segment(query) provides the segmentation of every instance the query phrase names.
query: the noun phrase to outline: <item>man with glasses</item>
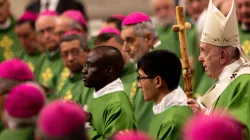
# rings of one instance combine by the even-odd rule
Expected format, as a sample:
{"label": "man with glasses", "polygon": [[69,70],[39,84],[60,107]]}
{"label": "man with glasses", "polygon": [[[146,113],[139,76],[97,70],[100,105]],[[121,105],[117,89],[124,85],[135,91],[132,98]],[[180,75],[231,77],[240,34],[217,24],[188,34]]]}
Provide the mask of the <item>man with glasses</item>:
{"label": "man with glasses", "polygon": [[124,63],[122,56],[119,50],[113,47],[109,46],[98,46],[93,49],[89,52],[86,64],[82,71],[84,84],[87,87],[95,89],[92,102],[89,104],[88,109],[92,116],[92,119],[90,123],[92,127],[88,131],[90,139],[107,139],[118,130],[135,129],[136,127],[132,106],[130,102],[128,97],[124,91],[124,88],[122,82],[119,77],[123,69]]}
{"label": "man with glasses", "polygon": [[[55,90],[58,85],[58,80],[61,73],[64,67],[60,57],[60,52],[58,44],[59,44],[59,38],[55,32],[54,30],[56,25],[56,21],[58,16],[56,12],[52,11],[45,11],[40,14],[36,22],[36,30],[40,39],[44,44],[46,49],[46,53],[44,54],[45,60],[43,64],[42,64],[40,76],[38,77],[38,81],[44,86],[51,89]],[[52,98],[56,95],[51,95],[51,99]]]}
{"label": "man with glasses", "polygon": [[[124,19],[122,23],[122,27],[121,36],[124,41],[123,50],[128,54],[130,62],[134,64],[136,64],[141,57],[148,53],[153,49],[157,49],[158,48],[162,45],[160,40],[159,39],[156,31],[153,25],[149,16],[143,13],[139,12],[135,12],[130,14]],[[150,122],[153,116],[152,108],[153,104],[153,102],[146,102],[143,100],[143,96],[140,92],[140,90],[138,90],[137,83],[134,83],[135,86],[129,96],[131,100],[134,107],[135,117],[138,123],[138,127],[140,130],[147,131]],[[136,77],[134,77],[134,80],[136,80]]]}
{"label": "man with glasses", "polygon": [[155,117],[153,118],[149,128],[149,132],[155,139],[160,140],[176,140],[180,139],[181,130],[182,126],[188,118],[188,117],[192,115],[192,110],[188,106],[186,102],[187,101],[187,97],[183,90],[178,86],[180,80],[181,74],[181,63],[178,57],[174,54],[168,51],[160,50],[156,50],[158,51],[153,51],[143,56],[138,62],[138,86],[142,91],[145,101],[154,101],[153,112]]}
{"label": "man with glasses", "polygon": [[22,58],[28,65],[33,72],[35,73],[36,77],[38,77],[40,73],[41,64],[42,64],[44,60],[42,56],[42,54],[39,50],[39,46],[40,48],[37,38],[38,38],[35,29],[35,21],[37,17],[37,15],[29,11],[26,11],[18,20],[15,28],[15,32],[18,37],[19,40],[22,45],[23,49],[24,47],[25,52]]}
{"label": "man with glasses", "polygon": [[87,42],[87,40],[81,32],[72,30],[65,33],[65,34],[62,38],[60,43],[60,47],[61,57],[66,68],[66,70],[62,73],[61,74],[58,89],[57,87],[59,97],[64,99],[67,100],[72,100],[79,103],[84,105],[90,102],[92,97],[92,94],[93,90],[85,87],[83,84],[82,80],[82,76],[81,72],[86,61],[89,50]]}

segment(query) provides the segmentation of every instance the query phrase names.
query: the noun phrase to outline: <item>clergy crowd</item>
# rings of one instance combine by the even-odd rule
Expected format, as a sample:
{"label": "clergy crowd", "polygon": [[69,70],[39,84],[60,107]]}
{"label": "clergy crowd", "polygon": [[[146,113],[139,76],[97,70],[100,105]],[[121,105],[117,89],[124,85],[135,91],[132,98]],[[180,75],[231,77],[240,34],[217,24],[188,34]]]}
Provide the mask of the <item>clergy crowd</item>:
{"label": "clergy crowd", "polygon": [[[152,17],[140,11],[134,11],[127,15],[117,13],[103,18],[100,30],[97,35],[92,36],[89,26],[87,12],[79,0],[38,0],[31,3],[20,17],[15,18],[11,13],[9,0],[0,0],[0,140],[100,140],[105,139],[114,140],[250,140],[250,4],[250,0],[185,0],[184,19],[191,24],[191,28],[177,23],[177,14],[174,8],[182,2],[175,0],[149,0],[153,11]],[[183,59],[187,53],[191,72],[192,97],[188,97],[185,63]],[[173,31],[173,26],[178,24],[185,38]],[[181,49],[184,40],[187,49]],[[146,5],[148,1],[140,6]]]}

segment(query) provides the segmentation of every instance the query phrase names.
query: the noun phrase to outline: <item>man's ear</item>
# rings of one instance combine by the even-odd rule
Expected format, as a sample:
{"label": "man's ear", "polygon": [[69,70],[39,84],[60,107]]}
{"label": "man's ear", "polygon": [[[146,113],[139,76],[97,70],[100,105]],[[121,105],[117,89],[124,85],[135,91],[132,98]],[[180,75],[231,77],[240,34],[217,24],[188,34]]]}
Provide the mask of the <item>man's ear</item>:
{"label": "man's ear", "polygon": [[108,65],[105,72],[107,76],[108,76],[112,75],[114,68],[114,66],[113,65],[109,65],[109,67]]}
{"label": "man's ear", "polygon": [[163,81],[161,77],[160,76],[156,76],[154,81],[156,85],[156,89],[157,88],[163,87],[162,86],[163,82],[162,84]]}
{"label": "man's ear", "polygon": [[[154,38],[152,34],[153,33],[147,33],[145,37],[145,40],[148,46],[153,46],[154,44]],[[151,47],[150,49],[152,49]]]}
{"label": "man's ear", "polygon": [[229,55],[227,51],[223,49],[223,50],[220,51],[220,64],[225,64],[227,61],[229,57]]}

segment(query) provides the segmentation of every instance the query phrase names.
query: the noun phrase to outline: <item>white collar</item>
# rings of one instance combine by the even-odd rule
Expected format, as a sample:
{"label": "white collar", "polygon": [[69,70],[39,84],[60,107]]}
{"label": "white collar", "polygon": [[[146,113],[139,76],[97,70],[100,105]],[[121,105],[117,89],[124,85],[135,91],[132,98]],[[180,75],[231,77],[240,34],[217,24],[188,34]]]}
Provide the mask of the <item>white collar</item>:
{"label": "white collar", "polygon": [[168,94],[162,99],[160,103],[156,105],[154,103],[153,110],[154,114],[156,115],[161,113],[170,107],[173,106],[177,105],[178,106],[187,106],[186,100],[187,102],[187,97],[183,90],[178,86],[177,88]]}
{"label": "white collar", "polygon": [[161,41],[159,39],[153,46],[154,49],[161,45]]}
{"label": "white collar", "polygon": [[238,68],[244,64],[244,60],[245,59],[241,58],[236,61],[226,66],[223,71],[220,75],[219,78],[218,83],[223,81],[224,82],[230,81],[231,79],[232,73],[236,71]]}
{"label": "white collar", "polygon": [[121,82],[120,78],[119,78],[114,81],[110,83],[101,89],[96,92],[95,90],[94,93],[93,95],[95,99],[96,98],[97,98],[107,94],[119,91],[124,91],[124,89],[122,81]]}
{"label": "white collar", "polygon": [[11,21],[9,17],[6,22],[2,24],[0,24],[0,29],[6,29],[10,27],[11,23]]}

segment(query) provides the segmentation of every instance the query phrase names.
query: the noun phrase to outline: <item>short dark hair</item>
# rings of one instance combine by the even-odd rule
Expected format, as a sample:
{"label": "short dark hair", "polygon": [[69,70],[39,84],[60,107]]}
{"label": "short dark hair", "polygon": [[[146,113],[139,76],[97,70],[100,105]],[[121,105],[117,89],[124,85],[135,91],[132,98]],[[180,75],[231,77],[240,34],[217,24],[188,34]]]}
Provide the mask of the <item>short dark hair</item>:
{"label": "short dark hair", "polygon": [[101,53],[103,54],[103,58],[105,58],[105,60],[101,62],[106,66],[113,65],[116,72],[115,74],[117,75],[114,75],[118,78],[120,75],[122,71],[124,66],[124,62],[123,57],[120,51],[116,48],[112,46],[98,46],[92,49],[92,51],[102,52]]}
{"label": "short dark hair", "polygon": [[106,18],[105,17],[104,22],[109,23],[114,23],[115,24],[117,29],[121,31],[122,26],[121,28],[122,20],[112,16],[111,16]]}
{"label": "short dark hair", "polygon": [[35,30],[35,22],[34,21],[26,20],[18,20],[16,23],[17,26],[19,26],[26,23],[29,23],[32,29]]}
{"label": "short dark hair", "polygon": [[60,45],[64,42],[66,42],[74,40],[79,40],[80,42],[80,46],[83,50],[88,51],[89,51],[88,43],[86,37],[83,36],[85,35],[79,34],[71,34],[69,35],[63,36],[61,40],[60,41]]}
{"label": "short dark hair", "polygon": [[149,76],[159,76],[165,81],[167,85],[169,90],[173,90],[178,87],[179,82],[180,80],[182,68],[181,63],[178,57],[173,53],[169,51],[163,50],[155,50],[157,51],[153,51],[145,55],[139,60],[137,65],[138,69],[139,71],[139,69],[143,70],[143,72]]}
{"label": "short dark hair", "polygon": [[94,44],[96,45],[107,42],[108,41],[113,38],[115,38],[115,40],[121,44],[122,46],[124,42],[122,38],[118,35],[114,33],[104,33],[99,35],[94,39]]}

